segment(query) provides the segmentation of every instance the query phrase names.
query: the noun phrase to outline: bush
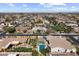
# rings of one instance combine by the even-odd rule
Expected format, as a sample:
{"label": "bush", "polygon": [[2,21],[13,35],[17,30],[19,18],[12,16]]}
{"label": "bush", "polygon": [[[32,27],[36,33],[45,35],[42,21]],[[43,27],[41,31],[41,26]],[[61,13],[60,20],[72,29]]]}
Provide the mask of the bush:
{"label": "bush", "polygon": [[14,33],[16,31],[15,27],[11,26],[13,27],[10,27],[6,26],[5,28],[4,26],[4,31],[8,32],[9,33]]}
{"label": "bush", "polygon": [[34,35],[41,35],[41,31],[39,30],[35,31],[37,32],[33,32]]}
{"label": "bush", "polygon": [[72,27],[70,26],[66,26],[65,32],[68,33],[72,31]]}
{"label": "bush", "polygon": [[29,44],[30,44],[34,47],[36,47],[37,42],[36,39],[30,39]]}
{"label": "bush", "polygon": [[20,47],[16,48],[15,48],[10,52],[32,52],[32,48]]}
{"label": "bush", "polygon": [[50,50],[46,48],[46,49],[41,50],[40,52],[44,55],[46,56],[46,53],[47,55],[50,51]]}
{"label": "bush", "polygon": [[39,56],[39,53],[35,50],[32,51],[32,56]]}
{"label": "bush", "polygon": [[79,56],[79,48],[77,46],[76,49],[77,50],[76,52]]}

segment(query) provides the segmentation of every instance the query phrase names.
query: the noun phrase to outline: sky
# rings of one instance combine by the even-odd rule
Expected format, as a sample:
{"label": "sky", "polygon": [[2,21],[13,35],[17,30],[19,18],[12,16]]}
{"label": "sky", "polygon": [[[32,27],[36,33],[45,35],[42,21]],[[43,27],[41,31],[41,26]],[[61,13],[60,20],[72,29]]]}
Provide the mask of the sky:
{"label": "sky", "polygon": [[0,3],[0,12],[79,12],[79,3]]}

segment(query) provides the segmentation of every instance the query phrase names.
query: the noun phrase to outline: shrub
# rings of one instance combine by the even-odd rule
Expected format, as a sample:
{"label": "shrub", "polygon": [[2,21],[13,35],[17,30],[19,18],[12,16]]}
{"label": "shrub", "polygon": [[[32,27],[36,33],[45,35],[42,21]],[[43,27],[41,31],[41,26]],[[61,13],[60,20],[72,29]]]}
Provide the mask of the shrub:
{"label": "shrub", "polygon": [[11,27],[6,26],[5,28],[4,26],[4,30],[9,33],[14,33],[16,31],[15,27],[11,26]]}
{"label": "shrub", "polygon": [[76,48],[76,52],[79,56],[79,48],[77,46]]}
{"label": "shrub", "polygon": [[32,51],[32,56],[39,56],[39,53],[35,50]]}
{"label": "shrub", "polygon": [[20,47],[16,47],[18,48],[15,48],[11,51],[14,52],[32,52],[32,48]]}
{"label": "shrub", "polygon": [[46,49],[41,50],[40,52],[44,55],[46,56],[46,54],[48,54],[50,52],[49,49],[46,48]]}

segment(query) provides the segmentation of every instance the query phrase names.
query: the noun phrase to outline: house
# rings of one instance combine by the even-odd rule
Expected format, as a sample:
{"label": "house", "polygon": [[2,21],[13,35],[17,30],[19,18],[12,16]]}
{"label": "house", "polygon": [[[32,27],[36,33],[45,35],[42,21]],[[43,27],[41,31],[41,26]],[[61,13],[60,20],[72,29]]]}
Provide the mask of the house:
{"label": "house", "polygon": [[78,25],[76,21],[73,21],[67,20],[65,23],[66,26],[78,27]]}
{"label": "house", "polygon": [[16,27],[16,32],[23,33],[28,33],[26,32],[32,28],[29,27],[25,27],[19,26],[21,27]]}
{"label": "house", "polygon": [[65,23],[66,26],[77,27],[78,27],[78,24],[72,23]]}
{"label": "house", "polygon": [[79,33],[79,27],[73,27],[74,32]]}
{"label": "house", "polygon": [[33,27],[32,30],[33,32],[37,32],[35,31],[40,30],[46,32],[47,30],[47,28],[43,27]]}
{"label": "house", "polygon": [[[8,49],[8,48],[10,45],[16,45],[19,44],[20,42],[23,43],[23,42],[26,42],[27,38],[24,37],[24,38],[20,36],[20,38],[7,38],[7,37],[0,39],[0,40],[2,40],[2,41],[0,41],[0,50],[2,50],[2,49],[5,50],[5,49]],[[25,39],[24,39],[25,38]]]}
{"label": "house", "polygon": [[[76,50],[76,49],[73,45],[72,46],[70,42],[66,40],[67,38],[66,37],[58,36],[48,36],[47,40],[48,39],[50,43],[49,47],[50,45],[51,49],[51,53],[53,53],[51,54],[56,53],[60,54],[65,53],[70,53],[72,50],[75,54]],[[74,50],[75,50],[75,51],[74,52]],[[65,54],[63,54],[63,55],[64,55]]]}

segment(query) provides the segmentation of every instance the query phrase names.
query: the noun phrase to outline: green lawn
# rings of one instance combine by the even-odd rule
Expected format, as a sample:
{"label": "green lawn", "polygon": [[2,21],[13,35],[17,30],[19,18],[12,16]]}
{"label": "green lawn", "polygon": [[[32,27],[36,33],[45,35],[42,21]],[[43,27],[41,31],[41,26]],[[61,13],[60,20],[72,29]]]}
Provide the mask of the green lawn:
{"label": "green lawn", "polygon": [[32,48],[20,47],[16,47],[18,48],[12,48],[14,49],[9,52],[32,52]]}
{"label": "green lawn", "polygon": [[72,31],[72,28],[70,26],[66,26],[66,25],[62,23],[57,23],[59,24],[56,24],[52,26],[51,25],[52,30],[59,31],[60,32],[64,32],[68,33]]}
{"label": "green lawn", "polygon": [[65,25],[63,24],[57,24],[51,27],[51,28],[56,31],[63,31],[65,29]]}

